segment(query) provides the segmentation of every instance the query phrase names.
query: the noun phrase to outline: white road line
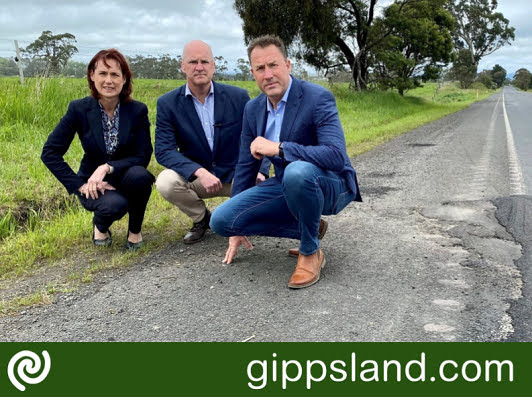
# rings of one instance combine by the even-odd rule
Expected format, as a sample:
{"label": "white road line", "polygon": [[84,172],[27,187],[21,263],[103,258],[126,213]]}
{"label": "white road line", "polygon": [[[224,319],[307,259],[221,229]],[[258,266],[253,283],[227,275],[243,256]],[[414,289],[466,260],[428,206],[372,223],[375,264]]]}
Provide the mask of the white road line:
{"label": "white road line", "polygon": [[507,137],[507,145],[509,166],[510,186],[510,195],[525,195],[527,191],[522,172],[521,166],[517,154],[514,142],[513,135],[506,109],[505,102],[504,93],[502,94],[503,104],[503,109],[506,129]]}
{"label": "white road line", "polygon": [[469,183],[467,191],[467,200],[480,200],[485,198],[486,196],[489,184],[490,166],[490,160],[494,145],[495,125],[497,118],[497,108],[500,101],[500,96],[492,111],[488,128],[484,140],[481,154],[476,164],[472,166],[469,178]]}

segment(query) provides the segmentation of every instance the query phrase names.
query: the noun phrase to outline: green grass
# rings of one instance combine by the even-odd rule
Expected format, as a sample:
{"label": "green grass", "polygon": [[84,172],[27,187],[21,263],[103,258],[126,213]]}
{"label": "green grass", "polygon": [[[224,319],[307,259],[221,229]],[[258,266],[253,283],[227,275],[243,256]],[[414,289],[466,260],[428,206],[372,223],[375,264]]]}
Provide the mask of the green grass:
{"label": "green grass", "polygon": [[[181,238],[190,226],[190,221],[173,206],[167,203],[154,189],[148,207],[142,232],[148,245],[137,253],[126,253],[122,248],[126,240],[127,220],[123,219],[113,225],[114,244],[110,250],[96,250],[90,242],[91,231],[91,214],[82,208],[76,198],[67,195],[66,191],[39,160],[42,147],[48,135],[65,112],[70,101],[88,95],[87,81],[83,79],[60,78],[48,79],[26,79],[26,87],[21,87],[17,78],[0,78],[0,187],[0,281],[18,279],[44,268],[61,267],[64,271],[63,281],[72,285],[90,281],[93,275],[103,269],[124,266]],[[466,107],[475,100],[483,98],[493,93],[485,90],[461,90],[454,84],[447,84],[438,89],[438,84],[429,84],[409,92],[404,97],[392,92],[352,92],[345,83],[331,87],[326,85],[335,95],[346,137],[348,151],[351,156],[361,153],[401,133]],[[134,85],[134,98],[148,104],[153,139],[154,132],[156,101],[159,96],[184,83],[183,81],[158,80],[137,80]],[[0,307],[18,307],[27,302],[34,304],[40,295],[42,303],[50,298],[49,290],[39,291],[11,303],[0,302]],[[76,171],[83,152],[77,138],[64,158]],[[249,90],[251,98],[258,95],[259,91],[254,81],[231,83]],[[153,158],[148,169],[157,176],[163,169]],[[220,203],[222,199],[207,200],[211,209]]]}
{"label": "green grass", "polygon": [[[454,83],[448,83],[439,88],[437,83],[427,83],[423,87],[410,91],[403,97],[394,92],[381,92],[373,91],[358,93],[354,93],[345,85],[333,86],[332,90],[336,97],[341,121],[344,128],[348,152],[351,156],[362,153],[398,135],[466,107],[477,99],[476,89],[462,90]],[[494,93],[483,88],[479,93],[478,99],[482,99]]]}

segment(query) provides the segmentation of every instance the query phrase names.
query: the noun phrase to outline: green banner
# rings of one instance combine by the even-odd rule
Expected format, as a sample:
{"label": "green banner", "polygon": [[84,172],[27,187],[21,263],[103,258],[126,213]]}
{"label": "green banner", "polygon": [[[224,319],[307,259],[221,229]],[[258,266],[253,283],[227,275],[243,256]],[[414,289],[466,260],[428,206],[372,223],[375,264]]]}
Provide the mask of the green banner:
{"label": "green banner", "polygon": [[2,343],[0,351],[0,395],[71,396],[93,396],[144,395],[148,396],[217,395],[322,395],[326,392],[340,395],[404,393],[410,395],[448,395],[452,393],[475,395],[496,395],[522,392],[528,394],[532,387],[532,344],[528,343]]}

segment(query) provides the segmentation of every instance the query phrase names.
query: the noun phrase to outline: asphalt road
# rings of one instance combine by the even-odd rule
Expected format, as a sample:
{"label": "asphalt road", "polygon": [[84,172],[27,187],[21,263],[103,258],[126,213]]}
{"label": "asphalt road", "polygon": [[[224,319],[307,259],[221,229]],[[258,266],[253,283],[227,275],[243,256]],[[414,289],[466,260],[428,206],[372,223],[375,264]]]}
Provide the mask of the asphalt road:
{"label": "asphalt road", "polygon": [[232,265],[221,264],[226,245],[226,239],[212,234],[202,243],[189,247],[180,242],[124,270],[101,275],[96,282],[75,293],[61,295],[53,305],[24,311],[0,320],[0,341],[455,341],[531,340],[530,307],[530,215],[532,199],[526,195],[525,180],[530,180],[530,167],[518,158],[531,154],[514,147],[523,144],[518,136],[530,123],[530,111],[522,107],[530,99],[512,89],[506,88],[499,93],[460,112],[405,134],[353,160],[359,174],[364,202],[349,205],[339,216],[329,217],[329,229],[322,243],[327,260],[321,279],[315,286],[300,290],[289,290],[286,285],[296,262],[286,254],[295,241],[257,237],[252,239],[255,249],[241,253]]}
{"label": "asphalt road", "polygon": [[522,245],[522,256],[516,263],[523,279],[522,292],[522,298],[512,304],[509,314],[513,318],[515,331],[508,339],[508,341],[532,341],[532,224],[532,197],[523,193],[532,193],[532,136],[530,128],[532,103],[532,94],[520,92],[510,87],[505,89],[505,101],[507,108],[508,123],[513,135],[517,154],[522,172],[522,180],[525,186],[520,195],[513,196],[509,198],[500,198],[494,201],[498,208],[497,216],[501,223],[506,226],[518,242]]}

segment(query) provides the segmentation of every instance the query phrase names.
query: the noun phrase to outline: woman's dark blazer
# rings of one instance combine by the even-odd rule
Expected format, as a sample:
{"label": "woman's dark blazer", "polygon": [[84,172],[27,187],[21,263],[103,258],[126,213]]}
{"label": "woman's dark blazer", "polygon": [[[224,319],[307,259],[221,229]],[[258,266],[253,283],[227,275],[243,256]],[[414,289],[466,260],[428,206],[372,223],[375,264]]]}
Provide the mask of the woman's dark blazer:
{"label": "woman's dark blazer", "polygon": [[[148,118],[148,110],[145,104],[137,101],[121,102],[119,117],[119,143],[113,155],[109,156],[106,151],[103,133],[101,110],[97,100],[91,96],[70,102],[66,113],[48,138],[43,148],[41,159],[54,175],[65,187],[70,194],[78,193],[78,189],[87,181],[98,166],[106,163],[114,167],[113,177],[118,177],[131,167],[136,165],[144,167],[148,166],[153,150],[150,135],[150,124]],[[77,175],[64,160],[63,156],[69,148],[77,132],[84,152]]]}

